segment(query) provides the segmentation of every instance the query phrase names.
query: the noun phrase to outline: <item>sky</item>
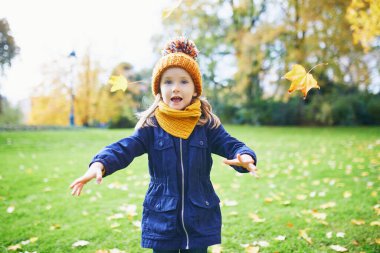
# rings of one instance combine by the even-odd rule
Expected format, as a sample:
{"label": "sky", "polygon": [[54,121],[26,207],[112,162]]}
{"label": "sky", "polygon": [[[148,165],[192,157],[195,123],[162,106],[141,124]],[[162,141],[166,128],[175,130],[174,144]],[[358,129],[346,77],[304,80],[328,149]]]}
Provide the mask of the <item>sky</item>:
{"label": "sky", "polygon": [[20,48],[20,54],[13,60],[11,68],[6,69],[5,76],[0,79],[0,93],[6,96],[14,105],[23,100],[28,99],[33,87],[42,82],[42,66],[50,63],[55,59],[61,59],[68,62],[70,52],[74,49],[79,59],[89,48],[93,57],[106,69],[111,69],[124,60],[134,65],[135,70],[150,67],[154,64],[152,36],[163,33],[161,22],[161,13],[163,9],[168,7],[168,0],[35,0],[0,0],[0,19],[4,18],[8,20],[13,37]]}

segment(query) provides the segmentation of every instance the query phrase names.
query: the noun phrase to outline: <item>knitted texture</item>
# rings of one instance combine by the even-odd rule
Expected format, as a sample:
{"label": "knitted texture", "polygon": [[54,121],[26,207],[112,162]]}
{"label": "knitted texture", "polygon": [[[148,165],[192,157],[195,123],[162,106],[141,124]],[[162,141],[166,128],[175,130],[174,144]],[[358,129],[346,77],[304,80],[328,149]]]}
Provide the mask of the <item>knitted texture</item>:
{"label": "knitted texture", "polygon": [[199,97],[202,93],[202,82],[201,73],[197,62],[190,56],[184,53],[180,52],[171,53],[164,56],[159,59],[154,68],[152,75],[152,91],[154,95],[158,94],[160,91],[160,85],[161,77],[165,70],[172,67],[178,67],[182,68],[188,72],[194,83],[195,91]]}
{"label": "knitted texture", "polygon": [[160,127],[173,136],[178,137],[184,139],[188,139],[195,127],[201,115],[201,103],[199,99],[196,99],[195,101],[183,110],[179,110],[173,109],[168,106],[163,102],[160,102],[158,107],[155,112],[155,116]]}

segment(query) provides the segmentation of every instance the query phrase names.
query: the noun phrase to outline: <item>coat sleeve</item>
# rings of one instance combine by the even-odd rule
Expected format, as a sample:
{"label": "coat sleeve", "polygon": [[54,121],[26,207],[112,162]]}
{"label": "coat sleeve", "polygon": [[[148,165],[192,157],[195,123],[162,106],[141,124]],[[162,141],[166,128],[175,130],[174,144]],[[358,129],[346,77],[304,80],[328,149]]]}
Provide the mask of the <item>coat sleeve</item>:
{"label": "coat sleeve", "polygon": [[[244,143],[231,136],[224,128],[221,124],[219,127],[212,129],[208,126],[208,137],[209,147],[211,148],[211,152],[219,155],[228,159],[235,159],[237,156],[237,154],[247,154],[251,156],[254,160],[254,164],[256,165],[257,159],[255,152],[244,144]],[[237,166],[232,166],[235,170],[241,173],[245,173],[250,172],[243,167]]]}
{"label": "coat sleeve", "polygon": [[103,177],[107,176],[113,173],[118,170],[122,169],[126,167],[132,162],[134,158],[147,153],[149,145],[149,127],[145,127],[137,130],[130,136],[126,138],[120,140],[103,148],[100,152],[96,154],[88,166],[95,162],[99,162],[103,164],[105,168],[105,172]]}

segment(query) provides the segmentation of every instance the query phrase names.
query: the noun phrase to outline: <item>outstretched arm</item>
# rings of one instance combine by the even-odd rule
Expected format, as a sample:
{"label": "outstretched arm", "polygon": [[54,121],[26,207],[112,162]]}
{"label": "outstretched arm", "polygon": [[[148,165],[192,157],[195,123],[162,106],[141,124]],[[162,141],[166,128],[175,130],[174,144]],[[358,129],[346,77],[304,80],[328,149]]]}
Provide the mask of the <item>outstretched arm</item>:
{"label": "outstretched arm", "polygon": [[233,137],[226,131],[222,125],[214,129],[208,128],[208,138],[211,150],[211,152],[219,155],[226,158],[225,163],[232,166],[235,170],[242,173],[251,172],[256,173],[257,171],[256,167],[257,161],[256,155],[254,151],[248,147],[242,142]]}
{"label": "outstretched arm", "polygon": [[229,159],[224,159],[224,161],[223,162],[228,165],[232,165],[242,167],[246,169],[250,172],[250,174],[256,177],[256,178],[260,178],[259,177],[257,173],[257,169],[255,165],[255,160],[249,155],[245,154],[239,155],[241,154],[237,154],[237,158],[228,160]]}
{"label": "outstretched arm", "polygon": [[102,181],[102,177],[104,173],[104,166],[100,162],[96,162],[91,164],[90,168],[88,169],[84,175],[74,180],[74,182],[69,186],[72,190],[72,195],[75,196],[75,195],[79,196],[85,184],[92,180],[92,179],[96,178],[96,181],[99,185]]}

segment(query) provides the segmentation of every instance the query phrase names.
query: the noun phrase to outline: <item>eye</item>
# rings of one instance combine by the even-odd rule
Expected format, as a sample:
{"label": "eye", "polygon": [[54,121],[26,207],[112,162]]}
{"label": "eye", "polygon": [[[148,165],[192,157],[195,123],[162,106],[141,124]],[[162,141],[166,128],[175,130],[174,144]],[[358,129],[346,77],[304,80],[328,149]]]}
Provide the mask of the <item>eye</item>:
{"label": "eye", "polygon": [[170,80],[166,80],[165,79],[164,84],[172,84],[172,81]]}
{"label": "eye", "polygon": [[182,80],[181,83],[183,84],[187,84],[188,82],[188,80]]}

